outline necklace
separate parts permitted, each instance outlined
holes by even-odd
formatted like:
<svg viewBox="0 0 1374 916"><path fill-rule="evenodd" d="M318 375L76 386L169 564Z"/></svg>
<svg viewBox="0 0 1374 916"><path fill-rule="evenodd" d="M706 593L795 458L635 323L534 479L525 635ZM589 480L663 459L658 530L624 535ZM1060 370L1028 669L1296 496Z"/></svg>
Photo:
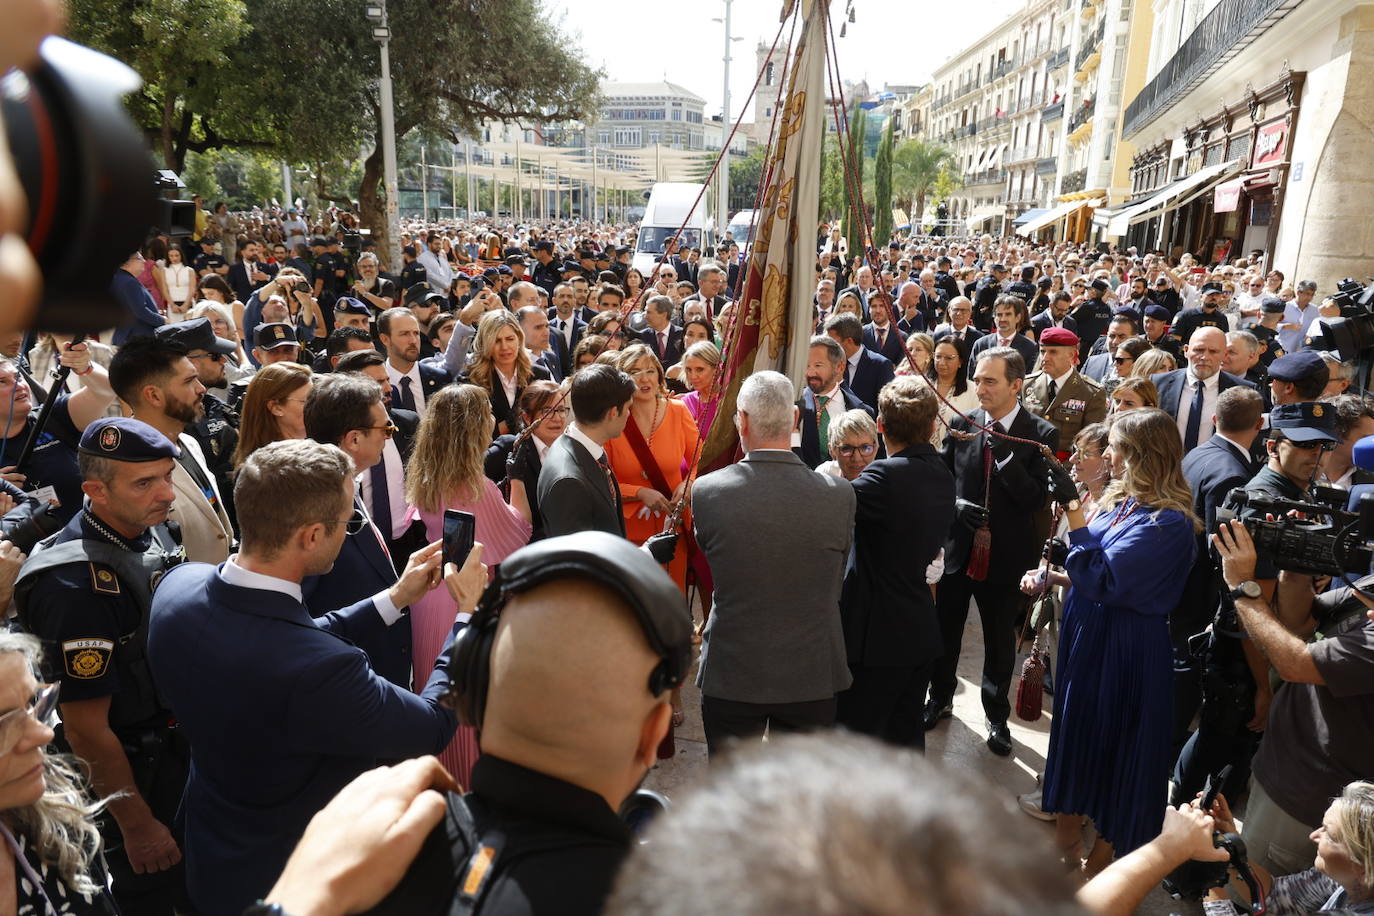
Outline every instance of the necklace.
<svg viewBox="0 0 1374 916"><path fill-rule="evenodd" d="M1137 503L1134 497L1129 497L1118 505L1113 513L1109 527L1114 527L1132 513L1136 507Z"/></svg>
<svg viewBox="0 0 1374 916"><path fill-rule="evenodd" d="M650 446L652 446L654 435L660 423L660 415L663 400L661 396L655 395L654 413L651 423L646 432L645 438Z"/></svg>

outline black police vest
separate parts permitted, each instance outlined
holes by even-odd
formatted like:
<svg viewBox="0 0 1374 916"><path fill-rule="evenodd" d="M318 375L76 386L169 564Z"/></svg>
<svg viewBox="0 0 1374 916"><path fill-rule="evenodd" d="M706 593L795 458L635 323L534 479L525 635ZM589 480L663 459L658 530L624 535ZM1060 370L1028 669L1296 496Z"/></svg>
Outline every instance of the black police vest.
<svg viewBox="0 0 1374 916"><path fill-rule="evenodd" d="M51 569L76 563L95 562L111 567L122 585L134 595L141 610L137 625L132 631L120 635L113 660L122 688L118 702L110 704L110 727L115 732L146 723L166 713L167 705L157 693L147 658L147 645L152 593L167 570L185 561L186 557L179 537L162 524L149 529L153 536L149 548L140 555L105 542L80 539L54 543L60 532L41 541L25 563L14 589L19 622L28 632L34 632L28 609L28 598L41 575Z"/></svg>

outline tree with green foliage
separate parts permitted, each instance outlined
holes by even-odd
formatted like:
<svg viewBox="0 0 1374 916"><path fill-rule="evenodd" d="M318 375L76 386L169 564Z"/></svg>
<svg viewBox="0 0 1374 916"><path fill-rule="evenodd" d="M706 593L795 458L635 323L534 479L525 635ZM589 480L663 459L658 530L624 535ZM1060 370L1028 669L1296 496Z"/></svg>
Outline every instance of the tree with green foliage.
<svg viewBox="0 0 1374 916"><path fill-rule="evenodd" d="M741 160L730 162L730 180L729 205L732 210L749 209L755 206L763 173L764 161L768 147L758 146Z"/></svg>
<svg viewBox="0 0 1374 916"><path fill-rule="evenodd" d="M859 256L864 250L864 229L865 219L861 197L864 168L864 141L867 118L860 101L856 100L850 116L846 149L849 159L849 170L844 176L845 200L844 217L848 250L850 257Z"/></svg>
<svg viewBox="0 0 1374 916"><path fill-rule="evenodd" d="M942 171L948 171L955 161L951 151L941 145L917 139L907 141L895 147L892 153L892 163L891 178L893 195L909 212L913 225L920 221L926 201Z"/></svg>
<svg viewBox="0 0 1374 916"><path fill-rule="evenodd" d="M847 197L844 184L840 160L838 140L834 134L827 133L823 142L820 182L820 214L822 219L828 222L841 218Z"/></svg>
<svg viewBox="0 0 1374 916"><path fill-rule="evenodd" d="M874 193L873 205L874 216L873 244L880 248L886 245L892 235L893 228L892 159L894 143L894 118L888 117L875 158Z"/></svg>

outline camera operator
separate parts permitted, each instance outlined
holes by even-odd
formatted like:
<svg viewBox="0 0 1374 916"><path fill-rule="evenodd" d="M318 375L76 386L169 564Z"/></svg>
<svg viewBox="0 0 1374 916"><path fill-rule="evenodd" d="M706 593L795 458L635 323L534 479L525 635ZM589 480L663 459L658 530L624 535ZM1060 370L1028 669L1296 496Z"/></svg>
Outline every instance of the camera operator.
<svg viewBox="0 0 1374 916"><path fill-rule="evenodd" d="M1230 763L1233 768L1224 790L1236 795L1244 784L1249 764L1264 730L1272 694L1269 684L1268 666L1243 621L1237 621L1229 603L1240 596L1230 581L1222 591L1220 611L1201 653L1203 699L1198 728L1182 749L1174 774L1174 802L1193 797L1208 776ZM1243 489L1289 500L1307 500L1322 454L1335 443L1335 410L1319 401L1277 405L1270 414L1270 435L1265 444L1268 461ZM1273 557L1265 557L1244 586L1246 597L1272 603L1279 571ZM1246 505L1236 514L1242 518L1262 517L1262 511Z"/></svg>
<svg viewBox="0 0 1374 916"><path fill-rule="evenodd" d="M1243 595L1235 600L1237 614L1254 644L1285 682L1276 692L1268 715L1268 725L1255 756L1243 836L1254 861L1274 874L1290 874L1311 866L1317 851L1310 835L1322 821L1327 800L1339 794L1346 784L1369 775L1370 749L1374 744L1374 621L1365 615L1367 602L1347 586L1316 595L1312 577L1285 572L1279 574L1277 609L1261 597ZM1224 581L1234 592L1251 592L1258 560L1250 533L1238 521L1221 526L1212 540L1221 556ZM1366 589L1374 584L1374 576L1367 576L1356 584ZM1312 643L1305 641L1316 631L1322 636Z"/></svg>
<svg viewBox="0 0 1374 916"><path fill-rule="evenodd" d="M84 387L74 394L60 394L49 408L52 412L26 466L21 468L11 463L18 458L37 424L37 415L28 386L12 360L0 359L0 416L4 417L3 431L0 435L0 476L44 501L59 502L58 520L63 523L75 516L82 506L81 476L77 466L77 447L83 431L91 424L104 417L115 396L105 369L92 361L89 348L84 344L67 344L58 360L84 381Z"/></svg>

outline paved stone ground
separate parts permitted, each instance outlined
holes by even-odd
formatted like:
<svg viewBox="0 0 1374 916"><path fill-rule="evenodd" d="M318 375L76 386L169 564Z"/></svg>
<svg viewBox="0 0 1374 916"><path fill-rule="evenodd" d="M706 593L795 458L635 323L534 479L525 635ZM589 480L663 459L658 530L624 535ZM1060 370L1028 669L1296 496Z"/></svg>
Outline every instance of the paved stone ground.
<svg viewBox="0 0 1374 916"><path fill-rule="evenodd" d="M1024 723L1013 715L1009 724L1014 744L1013 753L1004 759L988 751L979 689L983 644L978 614L970 613L958 670L960 682L954 701L954 716L927 734L927 758L943 766L974 772L987 781L995 791L1015 800L1016 795L1034 790L1036 774L1043 772L1049 737L1051 696L1045 697L1047 712L1037 723ZM646 786L671 796L705 776L707 755L701 719L699 691L694 687L695 664L683 692L685 724L675 731L676 755L670 760L661 761L646 780ZM1142 916L1165 916L1169 914L1201 914L1201 906L1173 900L1157 889L1138 911ZM1024 814L1018 814L1042 829L1047 844L1053 844L1054 824L1037 821Z"/></svg>

